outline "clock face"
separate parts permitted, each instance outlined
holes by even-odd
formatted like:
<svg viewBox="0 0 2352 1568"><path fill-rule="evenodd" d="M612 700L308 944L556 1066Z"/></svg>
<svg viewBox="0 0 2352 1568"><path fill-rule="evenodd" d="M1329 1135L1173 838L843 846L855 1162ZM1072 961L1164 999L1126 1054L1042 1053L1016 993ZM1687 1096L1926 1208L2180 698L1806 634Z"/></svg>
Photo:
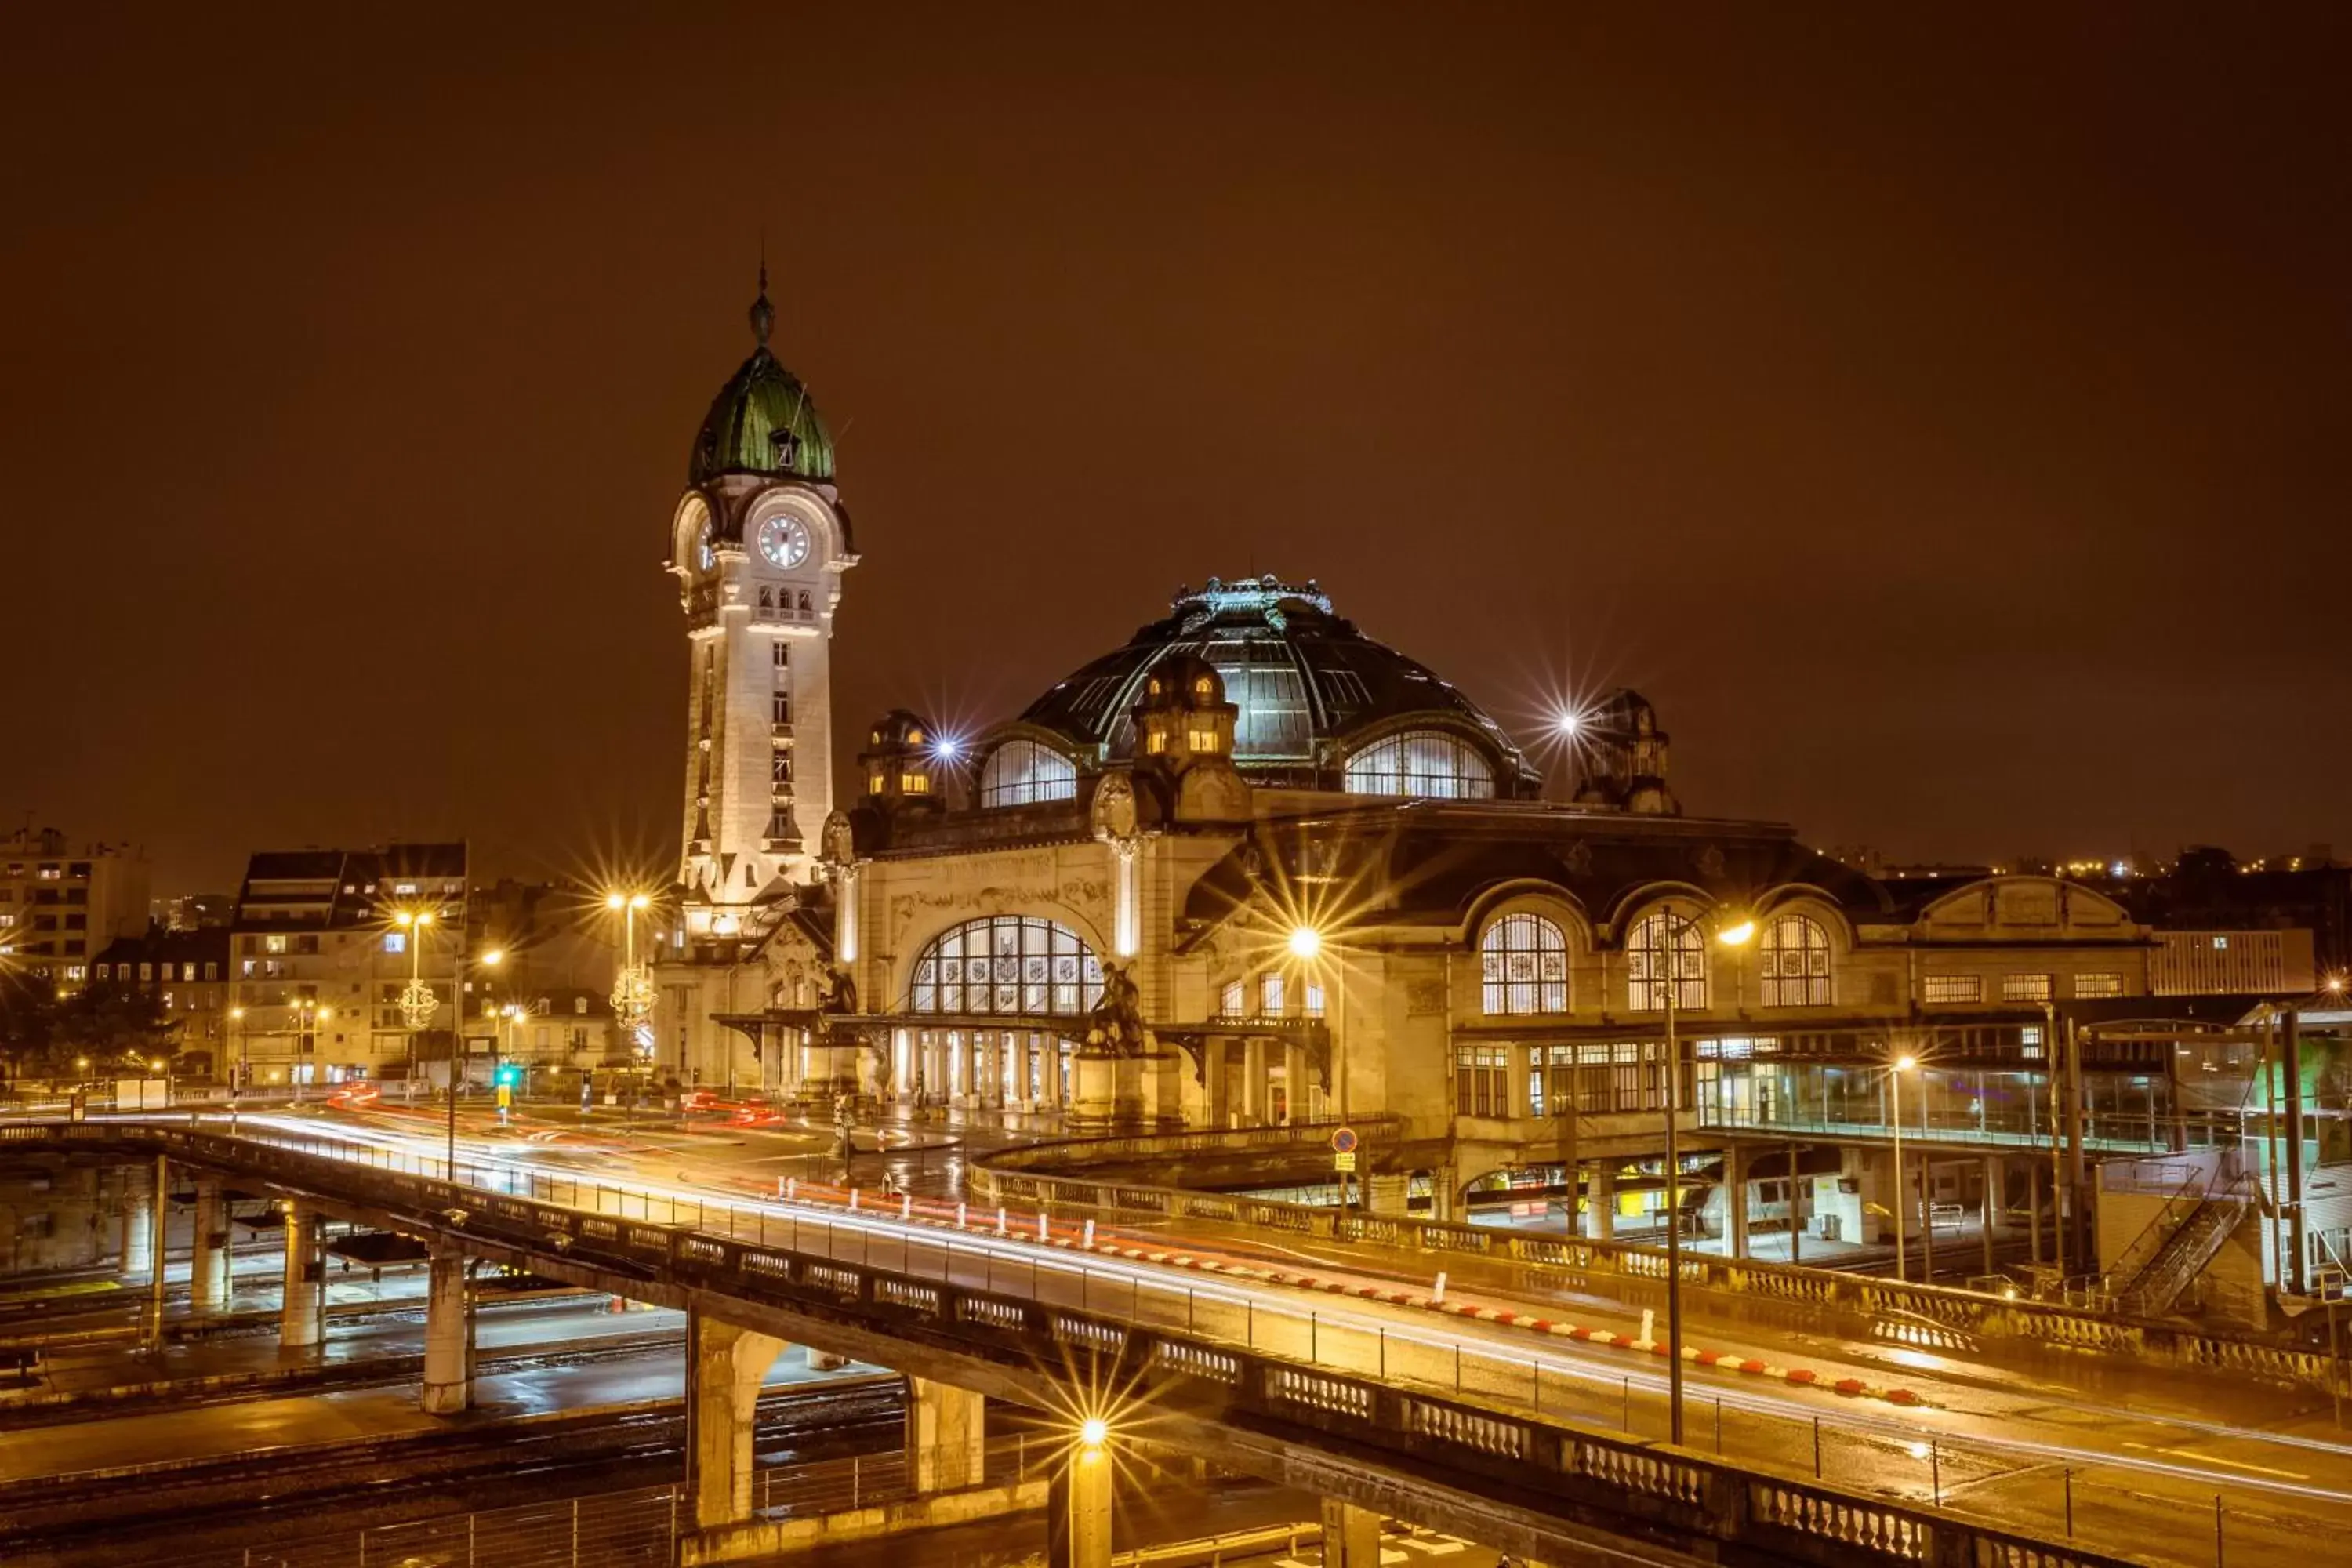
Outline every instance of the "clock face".
<svg viewBox="0 0 2352 1568"><path fill-rule="evenodd" d="M771 564L782 568L795 567L806 560L810 551L810 535L804 524L796 518L779 516L766 521L759 530L758 542L762 554Z"/></svg>

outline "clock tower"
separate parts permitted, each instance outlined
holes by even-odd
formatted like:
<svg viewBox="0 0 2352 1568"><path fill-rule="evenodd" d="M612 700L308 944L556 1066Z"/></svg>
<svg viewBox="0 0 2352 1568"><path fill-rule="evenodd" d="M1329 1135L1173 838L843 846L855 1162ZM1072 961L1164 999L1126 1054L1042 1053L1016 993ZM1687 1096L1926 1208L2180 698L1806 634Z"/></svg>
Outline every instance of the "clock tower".
<svg viewBox="0 0 2352 1568"><path fill-rule="evenodd" d="M754 351L719 392L695 439L684 493L673 513L667 565L678 584L690 643L680 872L688 936L723 939L742 933L752 906L810 877L833 799L829 686L829 645L844 573L857 562L849 520L834 483L834 443L807 389L769 350L773 318L762 267L760 295L750 311Z"/></svg>

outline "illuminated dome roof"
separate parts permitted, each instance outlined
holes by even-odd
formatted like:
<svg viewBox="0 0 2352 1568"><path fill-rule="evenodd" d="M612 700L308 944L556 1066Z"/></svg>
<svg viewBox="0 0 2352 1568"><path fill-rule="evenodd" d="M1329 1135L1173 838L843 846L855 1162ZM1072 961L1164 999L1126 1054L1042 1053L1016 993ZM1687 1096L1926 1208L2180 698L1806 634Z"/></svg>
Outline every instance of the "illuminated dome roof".
<svg viewBox="0 0 2352 1568"><path fill-rule="evenodd" d="M689 460L688 485L697 487L722 474L788 475L829 481L834 474L833 441L804 384L772 355L767 344L773 319L762 268L760 294L750 312L756 349L719 393L698 435Z"/></svg>
<svg viewBox="0 0 2352 1568"><path fill-rule="evenodd" d="M1063 735L1083 760L1097 762L1133 754L1132 717L1147 672L1165 658L1182 655L1205 660L1223 680L1224 700L1238 707L1234 761L1258 784L1333 789L1343 756L1358 740L1394 729L1412 715L1426 716L1435 725L1474 739L1498 762L1497 794L1528 798L1538 795L1540 779L1506 731L1460 691L1416 661L1363 635L1352 623L1334 615L1330 601L1313 580L1297 587L1268 576L1177 591L1171 616L1139 628L1127 645L1086 665L1030 705L1020 722Z"/></svg>

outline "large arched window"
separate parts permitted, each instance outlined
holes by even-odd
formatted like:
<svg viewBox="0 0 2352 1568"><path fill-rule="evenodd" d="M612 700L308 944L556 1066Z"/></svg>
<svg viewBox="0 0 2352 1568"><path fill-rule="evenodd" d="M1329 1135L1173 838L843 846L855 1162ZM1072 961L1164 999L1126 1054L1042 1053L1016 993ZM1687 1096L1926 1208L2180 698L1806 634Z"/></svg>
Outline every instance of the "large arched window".
<svg viewBox="0 0 2352 1568"><path fill-rule="evenodd" d="M1076 770L1074 761L1051 748L1025 739L1011 739L993 749L982 768L980 792L982 807L1011 806L1074 799L1076 792Z"/></svg>
<svg viewBox="0 0 2352 1568"><path fill-rule="evenodd" d="M1099 1004L1104 988L1097 955L1070 928L1034 917L996 916L973 920L945 931L924 949L915 963L911 993L912 1011L957 1015L1078 1015Z"/></svg>
<svg viewBox="0 0 2352 1568"><path fill-rule="evenodd" d="M1458 737L1438 731L1412 731L1374 742L1349 758L1344 770L1344 787L1348 794L1446 798L1491 798L1495 792L1492 768L1478 749Z"/></svg>
<svg viewBox="0 0 2352 1568"><path fill-rule="evenodd" d="M1567 1012L1567 942L1559 925L1535 913L1508 913L1490 923L1480 940L1484 1013L1490 1015L1559 1014Z"/></svg>
<svg viewBox="0 0 2352 1568"><path fill-rule="evenodd" d="M1828 1005L1832 1000L1830 949L1826 932L1818 922L1802 915L1790 914L1772 919L1763 930L1759 951L1762 988L1760 1000L1763 1006Z"/></svg>
<svg viewBox="0 0 2352 1568"><path fill-rule="evenodd" d="M1674 1004L1677 1009L1699 1010L1706 1005L1706 951L1696 922L1664 910L1654 910L1633 923L1627 939L1629 1010L1663 1011L1666 1005L1670 931Z"/></svg>

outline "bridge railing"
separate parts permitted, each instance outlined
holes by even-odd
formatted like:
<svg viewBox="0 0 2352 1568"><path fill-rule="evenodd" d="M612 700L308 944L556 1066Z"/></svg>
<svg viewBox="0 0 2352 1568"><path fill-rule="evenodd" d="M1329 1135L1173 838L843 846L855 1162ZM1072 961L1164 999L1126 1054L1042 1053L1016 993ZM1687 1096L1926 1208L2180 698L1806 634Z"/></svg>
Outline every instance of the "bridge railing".
<svg viewBox="0 0 2352 1568"><path fill-rule="evenodd" d="M1859 1422L1829 1430L1745 1405L1716 1408L1717 1458L1636 1435L1636 1410L1655 1420L1654 1374L1613 1376L1574 1358L1444 1338L1441 1328L1405 1326L1086 1254L1048 1215L968 1216L961 1226L931 1205L915 1226L892 1215L702 1198L463 1158L452 1173L437 1156L362 1142L257 1130L237 1137L182 1128L115 1124L0 1129L0 1140L120 1145L260 1176L287 1189L404 1217L407 1223L632 1279L654 1279L821 1321L833 1321L1034 1375L1043 1370L1076 1393L1119 1388L1143 1428L1155 1411L1191 1415L1314 1447L1324 1438L1475 1495L1543 1499L1546 1511L1584 1523L1777 1552L1802 1560L2051 1568L2119 1568L2126 1559L1884 1494L1890 1457L1916 1443ZM1815 1477L1788 1466L1809 1438ZM1942 1465L1962 1464L1963 1447L1946 1445Z"/></svg>
<svg viewBox="0 0 2352 1568"><path fill-rule="evenodd" d="M973 1160L967 1184L976 1199L1097 1213L1124 1224L1198 1221L1374 1247L1430 1258L1475 1257L1530 1268L1570 1289L1602 1289L1664 1281L1668 1266L1664 1248L1628 1242L1556 1235L1089 1177L1066 1166L1093 1157L1097 1141L1079 1140L987 1154ZM1681 1256L1685 1286L1874 1319L1906 1318L1952 1348L1965 1348L1969 1336L2014 1339L2179 1365L2224 1368L2328 1390L2345 1378L2342 1366L2319 1352L1997 1294L1794 1265L1685 1251ZM1214 1141L1233 1134L1198 1131L1183 1138ZM1255 1129L1251 1132L1293 1132L1292 1129ZM1211 1142L1197 1149L1236 1147Z"/></svg>

